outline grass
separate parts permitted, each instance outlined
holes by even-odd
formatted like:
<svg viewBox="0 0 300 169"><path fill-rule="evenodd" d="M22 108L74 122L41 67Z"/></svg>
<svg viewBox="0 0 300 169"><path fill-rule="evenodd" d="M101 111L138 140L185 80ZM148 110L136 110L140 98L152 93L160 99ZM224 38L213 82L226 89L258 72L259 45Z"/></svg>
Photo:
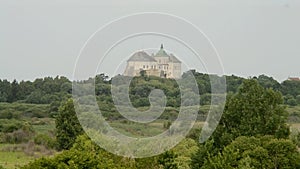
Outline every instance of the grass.
<svg viewBox="0 0 300 169"><path fill-rule="evenodd" d="M53 154L52 150L48 150L42 147L37 145L35 146L30 149L24 150L20 147L24 146L23 143L21 144L0 144L0 165L7 169L17 168L24 165L38 157L43 156L45 156ZM54 131L55 129L55 123L54 119L50 118L29 118L31 119L26 119L32 124L33 130L34 130L36 135L41 134L48 134ZM29 150L32 155L29 155ZM19 147L17 148L12 148L10 147Z"/></svg>
<svg viewBox="0 0 300 169"><path fill-rule="evenodd" d="M21 166L25 165L26 164L35 158L32 157L27 155L23 152L17 152L3 151L2 149L10 145L8 144L0 144L0 166L1 164L4 168L11 169Z"/></svg>
<svg viewBox="0 0 300 169"><path fill-rule="evenodd" d="M36 133L37 134L48 134L49 132L53 132L55 129L55 120L51 118L46 118L42 119L37 119L39 120L43 123L45 124L36 124L32 125L33 129Z"/></svg>
<svg viewBox="0 0 300 169"><path fill-rule="evenodd" d="M300 132L300 123L292 123L294 124L290 124L292 134L294 132L298 133L296 132Z"/></svg>
<svg viewBox="0 0 300 169"><path fill-rule="evenodd" d="M110 123L111 126L121 133L128 136L135 137L149 137L157 135L165 131L166 129L163 128L163 121L146 124L138 123L124 123L120 121L115 121Z"/></svg>
<svg viewBox="0 0 300 169"><path fill-rule="evenodd" d="M289 112L289 116L288 121L291 123L300 123L300 106L287 106L286 110Z"/></svg>

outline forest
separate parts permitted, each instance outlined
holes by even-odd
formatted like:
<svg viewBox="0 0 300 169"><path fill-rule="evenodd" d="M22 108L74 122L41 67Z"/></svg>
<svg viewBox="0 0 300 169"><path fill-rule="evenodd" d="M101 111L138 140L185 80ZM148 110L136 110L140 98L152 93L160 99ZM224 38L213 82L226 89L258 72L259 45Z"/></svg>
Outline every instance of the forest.
<svg viewBox="0 0 300 169"><path fill-rule="evenodd" d="M10 81L0 78L0 168L46 168L50 169L63 168L93 168L172 169L198 169L239 168L243 169L252 168L289 168L293 169L300 168L300 81L286 80L280 83L271 77L264 75L246 78L240 77L234 75L226 76L227 95L225 107L219 124L210 138L205 143L199 143L199 135L210 108L212 94L218 97L219 93L212 93L210 80L217 81L221 79L219 76L200 73L194 70L190 70L197 83L200 96L200 106L196 122L187 136L180 143L170 150L157 156L145 158L131 158L118 156L108 152L93 142L85 133L77 118L72 97L72 81L62 76L38 78L32 81ZM142 111L146 110L150 107L149 94L154 89L161 89L166 95L166 107L162 115L154 122L147 124L140 124L126 120L116 109L111 94L111 87L113 79L121 84L123 79L128 78L121 75L109 77L104 74L99 74L79 83L95 83L95 91L97 103L102 114L112 127L124 134L136 137L146 137L156 135L168 129L172 123L177 118L181 103L180 90L175 79L168 79L151 76L141 73L141 76L132 78L129 90L129 97L133 106ZM181 77L189 76L186 71Z"/></svg>

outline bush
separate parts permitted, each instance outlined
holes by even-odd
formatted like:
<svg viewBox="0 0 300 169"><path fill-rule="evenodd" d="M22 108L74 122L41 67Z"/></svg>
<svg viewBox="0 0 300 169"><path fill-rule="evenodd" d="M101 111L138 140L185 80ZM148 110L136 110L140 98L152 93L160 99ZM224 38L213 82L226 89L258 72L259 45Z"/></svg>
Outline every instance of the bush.
<svg viewBox="0 0 300 169"><path fill-rule="evenodd" d="M300 147L300 132L297 133L292 135L291 134L291 138L294 143L299 147Z"/></svg>
<svg viewBox="0 0 300 169"><path fill-rule="evenodd" d="M34 143L38 145L42 145L46 147L46 148L50 148L52 149L57 147L57 143L55 139L50 137L49 135L43 134L37 134L39 135L35 136L34 141Z"/></svg>
<svg viewBox="0 0 300 169"><path fill-rule="evenodd" d="M296 106L297 104L297 103L296 99L295 99L291 98L293 99L288 99L286 103L287 104L291 106Z"/></svg>
<svg viewBox="0 0 300 169"><path fill-rule="evenodd" d="M18 129L20 130L17 130L13 132L9 133L5 133L2 137L3 137L2 140L3 143L9 143L13 144L22 143L29 141L33 135L33 133L29 131L26 131L22 129Z"/></svg>
<svg viewBox="0 0 300 169"><path fill-rule="evenodd" d="M300 106L300 95L298 95L296 96L297 104L299 104Z"/></svg>
<svg viewBox="0 0 300 169"><path fill-rule="evenodd" d="M19 129L23 127L24 123L24 122L17 120L11 119L13 120L7 119L0 119L0 132L2 132L7 133L12 132Z"/></svg>
<svg viewBox="0 0 300 169"><path fill-rule="evenodd" d="M3 110L5 111L1 111L0 115L0 119L12 119L13 117L13 113L9 110Z"/></svg>

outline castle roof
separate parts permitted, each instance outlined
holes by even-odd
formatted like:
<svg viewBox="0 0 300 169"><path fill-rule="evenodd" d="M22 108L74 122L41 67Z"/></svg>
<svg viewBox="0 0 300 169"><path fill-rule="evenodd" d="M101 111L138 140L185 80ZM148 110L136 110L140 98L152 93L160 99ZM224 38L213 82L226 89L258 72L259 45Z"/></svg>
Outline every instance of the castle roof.
<svg viewBox="0 0 300 169"><path fill-rule="evenodd" d="M160 50L156 53L154 57L169 57L169 56L163 48L163 44L161 44L161 46Z"/></svg>
<svg viewBox="0 0 300 169"><path fill-rule="evenodd" d="M156 60L145 52L143 51L139 51L135 53L127 60L129 61L133 61L148 62L156 62Z"/></svg>
<svg viewBox="0 0 300 169"><path fill-rule="evenodd" d="M300 78L296 77L289 77L288 80L295 81L300 81Z"/></svg>
<svg viewBox="0 0 300 169"><path fill-rule="evenodd" d="M170 54L169 58L171 62L176 63L181 63L181 61L176 58L173 54Z"/></svg>

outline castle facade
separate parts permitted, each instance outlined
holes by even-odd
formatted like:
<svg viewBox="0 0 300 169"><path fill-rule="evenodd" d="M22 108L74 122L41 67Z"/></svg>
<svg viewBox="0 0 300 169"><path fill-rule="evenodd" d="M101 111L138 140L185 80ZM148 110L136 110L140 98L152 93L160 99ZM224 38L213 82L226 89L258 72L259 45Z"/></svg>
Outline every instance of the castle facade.
<svg viewBox="0 0 300 169"><path fill-rule="evenodd" d="M169 54L163 49L163 45L161 45L161 47L159 51L155 54L150 55L143 51L139 51L133 54L127 61L127 65L123 75L128 76L140 76L142 71L146 73L146 75L151 76L156 76L160 77L167 78L179 79L181 76L181 61L176 58L173 54Z"/></svg>

